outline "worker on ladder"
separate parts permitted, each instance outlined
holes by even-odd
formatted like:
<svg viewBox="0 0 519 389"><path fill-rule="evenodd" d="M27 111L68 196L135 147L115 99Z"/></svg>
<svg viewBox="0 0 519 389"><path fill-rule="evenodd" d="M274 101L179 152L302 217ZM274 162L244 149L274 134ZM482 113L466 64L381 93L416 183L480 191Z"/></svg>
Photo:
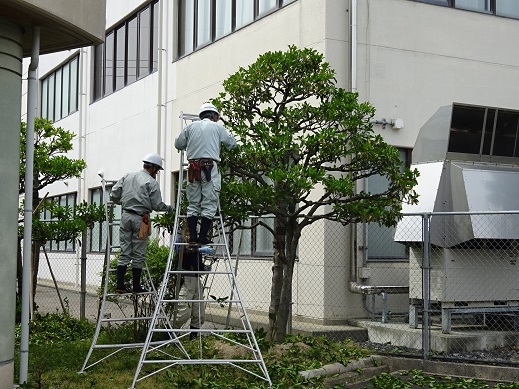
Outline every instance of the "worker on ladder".
<svg viewBox="0 0 519 389"><path fill-rule="evenodd" d="M128 264L132 262L133 288L133 293L144 293L148 291L141 286L140 282L143 265L145 261L148 239L151 232L151 222L149 217L150 211L165 212L171 214L173 209L171 205L167 205L163 202L159 185L156 180L157 173L162 169L162 158L156 153L148 153L143 160L143 170L126 174L114 185L110 193L110 200L116 204L122 204L122 213L120 223L120 245L121 251L117 266L117 279L116 294L131 293L124 285L124 278Z"/></svg>
<svg viewBox="0 0 519 389"><path fill-rule="evenodd" d="M184 128L175 140L175 146L177 150L187 150L187 158L189 162L188 173L188 180L186 192L188 202L187 217L190 240L192 244L206 245L213 243L208 237L208 233L211 228L213 219L216 213L219 199L218 194L221 188L221 177L217 164L220 160L220 149L222 142L228 150L235 148L237 144L235 139L221 124L217 123L220 117L219 112L213 104L205 103L200 107L199 114L200 121L193 122ZM201 218L199 235L197 229L199 216Z"/></svg>

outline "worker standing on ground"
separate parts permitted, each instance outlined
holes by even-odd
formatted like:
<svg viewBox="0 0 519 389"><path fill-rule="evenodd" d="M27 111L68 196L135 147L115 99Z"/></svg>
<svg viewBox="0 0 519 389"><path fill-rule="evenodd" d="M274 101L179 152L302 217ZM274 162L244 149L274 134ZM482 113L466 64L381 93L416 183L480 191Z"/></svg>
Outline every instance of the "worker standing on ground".
<svg viewBox="0 0 519 389"><path fill-rule="evenodd" d="M207 236L217 209L219 192L221 188L221 177L217 164L220 160L220 149L222 142L229 151L236 147L236 141L218 121L220 116L216 107L209 103L205 103L200 107L199 114L200 121L196 121L185 127L175 140L175 147L179 150L187 150L187 158L189 162L188 175L188 181L186 191L188 203L187 212L187 217L190 239L190 243L197 243L201 245L212 244L211 240ZM200 228L200 233L197 232L198 218L201 217Z"/></svg>
<svg viewBox="0 0 519 389"><path fill-rule="evenodd" d="M133 288L133 293L140 293L147 292L140 284L142 269L145 260L148 238L151 232L151 222L149 216L151 211L172 213L173 208L162 201L160 188L156 180L156 174L162 169L162 159L157 153L150 153L143 158L143 170L124 175L113 187L110 194L111 201L122 206L122 213L120 223L120 243L121 253L117 265L117 281L116 294L131 293L124 285L124 278L128 264L132 262Z"/></svg>

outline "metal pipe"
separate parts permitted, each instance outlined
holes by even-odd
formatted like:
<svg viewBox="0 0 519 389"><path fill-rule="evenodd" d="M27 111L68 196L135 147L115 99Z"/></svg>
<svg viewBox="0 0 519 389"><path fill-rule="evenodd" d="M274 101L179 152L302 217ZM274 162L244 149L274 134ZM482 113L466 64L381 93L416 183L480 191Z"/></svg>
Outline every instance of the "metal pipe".
<svg viewBox="0 0 519 389"><path fill-rule="evenodd" d="M86 274L87 268L86 270L87 256L87 232L83 230L81 238L81 277L80 286L81 290L80 295L80 319L85 319L86 315ZM110 231L107 232L110 233Z"/></svg>
<svg viewBox="0 0 519 389"><path fill-rule="evenodd" d="M29 312L31 296L31 257L32 235L32 205L34 164L34 130L35 114L38 88L37 81L37 71L39 62L40 40L40 26L33 26L33 39L31 59L28 75L27 112L26 145L25 199L24 210L23 264L22 285L22 298L20 353L20 364L19 381L21 385L27 381L28 373L28 351L29 329Z"/></svg>
<svg viewBox="0 0 519 389"><path fill-rule="evenodd" d="M427 361L430 351L430 330L429 326L430 292L430 233L429 229L430 221L430 214L424 214L423 217L423 324L422 339L423 359Z"/></svg>
<svg viewBox="0 0 519 389"><path fill-rule="evenodd" d="M393 286L375 285L361 285L356 282L352 281L349 285L351 292L369 295L372 294L379 294L383 293L392 294L404 294L409 293L409 286L407 285L398 286L398 285Z"/></svg>
<svg viewBox="0 0 519 389"><path fill-rule="evenodd" d="M351 37L351 55L350 74L351 92L357 92L357 16L357 0L351 0L351 27L350 31Z"/></svg>

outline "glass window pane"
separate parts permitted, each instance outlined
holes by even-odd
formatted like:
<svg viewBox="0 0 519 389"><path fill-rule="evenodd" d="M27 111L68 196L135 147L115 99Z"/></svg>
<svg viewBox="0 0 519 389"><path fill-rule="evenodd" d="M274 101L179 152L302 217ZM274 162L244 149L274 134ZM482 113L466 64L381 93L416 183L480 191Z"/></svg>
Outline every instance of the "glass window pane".
<svg viewBox="0 0 519 389"><path fill-rule="evenodd" d="M276 8L276 0L259 0L259 15L262 15Z"/></svg>
<svg viewBox="0 0 519 389"><path fill-rule="evenodd" d="M496 2L496 14L502 16L510 17L515 18L519 18L519 2L516 0L499 0L497 1Z"/></svg>
<svg viewBox="0 0 519 389"><path fill-rule="evenodd" d="M124 26L116 30L116 84L115 88L118 90L125 86L125 69L126 57L125 53L126 47L126 39L125 34L126 30L125 26Z"/></svg>
<svg viewBox="0 0 519 389"><path fill-rule="evenodd" d="M138 77L140 78L149 74L150 62L150 16L151 14L149 6L139 14L139 73Z"/></svg>
<svg viewBox="0 0 519 389"><path fill-rule="evenodd" d="M103 86L104 72L103 63L104 43L95 47L94 54L94 93L93 100L95 101L103 96Z"/></svg>
<svg viewBox="0 0 519 389"><path fill-rule="evenodd" d="M256 254L261 255L273 254L274 250L273 249L273 236L271 232L264 227L262 226L256 228ZM272 228L274 228L274 218L261 218L259 219Z"/></svg>
<svg viewBox="0 0 519 389"><path fill-rule="evenodd" d="M296 0L281 0L282 6L284 6L291 3L295 1Z"/></svg>
<svg viewBox="0 0 519 389"><path fill-rule="evenodd" d="M234 231L233 236L233 243L232 252L235 256L237 254L250 256L252 253L252 248L251 229L245 229L241 230ZM250 226L250 220L243 222L243 226Z"/></svg>
<svg viewBox="0 0 519 389"><path fill-rule="evenodd" d="M211 41L211 0L198 0L197 19L197 48Z"/></svg>
<svg viewBox="0 0 519 389"><path fill-rule="evenodd" d="M42 118L48 118L47 113L48 115L48 102L47 98L48 94L48 88L49 84L48 82L48 78L46 78L42 81L41 102L41 114Z"/></svg>
<svg viewBox="0 0 519 389"><path fill-rule="evenodd" d="M181 12L180 16L179 31L178 36L180 37L179 42L179 56L190 53L193 51L194 25L194 1L190 0L180 0L180 6Z"/></svg>
<svg viewBox="0 0 519 389"><path fill-rule="evenodd" d="M453 108L451 127L449 134L449 139L448 152L454 152L475 154L479 154L481 146L485 109L477 107L472 107L456 106L456 104Z"/></svg>
<svg viewBox="0 0 519 389"><path fill-rule="evenodd" d="M481 153L483 155L491 155L491 147L493 135L495 119L495 109L487 109L487 115L485 125L485 131L483 135L483 145Z"/></svg>
<svg viewBox="0 0 519 389"><path fill-rule="evenodd" d="M390 227L380 226L375 223L369 223L367 227L368 232L367 236L368 258L373 259L386 259L407 258L407 254L405 246L402 244L395 242L393 238L395 230L395 227ZM368 179L368 189L370 193L380 193L388 188L388 182L386 178L378 175L376 176L370 176ZM407 154L406 150L400 150L400 160L406 165Z"/></svg>
<svg viewBox="0 0 519 389"><path fill-rule="evenodd" d="M152 41L151 45L152 61L152 72L157 71L158 69L158 52L159 54L158 48L159 38L158 40L159 32L159 8L158 3L153 3L152 22Z"/></svg>
<svg viewBox="0 0 519 389"><path fill-rule="evenodd" d="M455 5L456 8L464 9L469 10L481 12L489 12L491 11L490 4L490 0L456 0Z"/></svg>
<svg viewBox="0 0 519 389"><path fill-rule="evenodd" d="M254 20L254 0L243 0L236 3L236 29L237 29L250 23Z"/></svg>
<svg viewBox="0 0 519 389"><path fill-rule="evenodd" d="M61 108L62 108L61 104L62 100L62 70L60 69L55 72L55 112L54 121L59 121L62 117Z"/></svg>
<svg viewBox="0 0 519 389"><path fill-rule="evenodd" d="M114 92L114 88L113 80L114 74L114 33L112 32L106 36L105 43L105 64L104 68L105 70L105 88L104 95L108 95Z"/></svg>
<svg viewBox="0 0 519 389"><path fill-rule="evenodd" d="M137 47L138 29L137 17L132 18L134 19L129 20L128 25L127 51L127 83L130 84L137 80Z"/></svg>
<svg viewBox="0 0 519 389"><path fill-rule="evenodd" d="M231 19L232 13L232 0L216 0L216 32L215 38L217 39L226 35L230 34L232 29Z"/></svg>
<svg viewBox="0 0 519 389"><path fill-rule="evenodd" d="M75 58L70 62L70 101L69 114L78 110L78 85L79 79L78 81L79 56Z"/></svg>
<svg viewBox="0 0 519 389"><path fill-rule="evenodd" d="M54 99L55 93L54 95L55 89L55 78L54 74L53 74L48 77L49 86L48 101L48 119L52 121L54 121Z"/></svg>
<svg viewBox="0 0 519 389"><path fill-rule="evenodd" d="M62 88L62 113L63 117L68 116L70 112L69 109L69 105L70 83L70 63L68 63L63 67Z"/></svg>
<svg viewBox="0 0 519 389"><path fill-rule="evenodd" d="M519 113L503 111L499 111L498 114L494 138L493 150L492 155L497 156L502 156L513 157L519 155L516 149L519 127Z"/></svg>

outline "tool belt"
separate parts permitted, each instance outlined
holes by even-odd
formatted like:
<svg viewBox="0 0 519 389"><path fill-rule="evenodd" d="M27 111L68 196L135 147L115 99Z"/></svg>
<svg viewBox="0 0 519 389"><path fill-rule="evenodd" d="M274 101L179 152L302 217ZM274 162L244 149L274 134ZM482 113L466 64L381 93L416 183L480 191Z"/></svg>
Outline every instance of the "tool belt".
<svg viewBox="0 0 519 389"><path fill-rule="evenodd" d="M147 237L151 235L151 225L148 213L142 215L142 219L140 224L139 235L139 239L143 240L149 238Z"/></svg>
<svg viewBox="0 0 519 389"><path fill-rule="evenodd" d="M188 180L191 184L195 181L201 181L201 173L203 172L208 183L211 179L211 171L214 165L214 161L211 159L196 159L189 161L188 174Z"/></svg>

